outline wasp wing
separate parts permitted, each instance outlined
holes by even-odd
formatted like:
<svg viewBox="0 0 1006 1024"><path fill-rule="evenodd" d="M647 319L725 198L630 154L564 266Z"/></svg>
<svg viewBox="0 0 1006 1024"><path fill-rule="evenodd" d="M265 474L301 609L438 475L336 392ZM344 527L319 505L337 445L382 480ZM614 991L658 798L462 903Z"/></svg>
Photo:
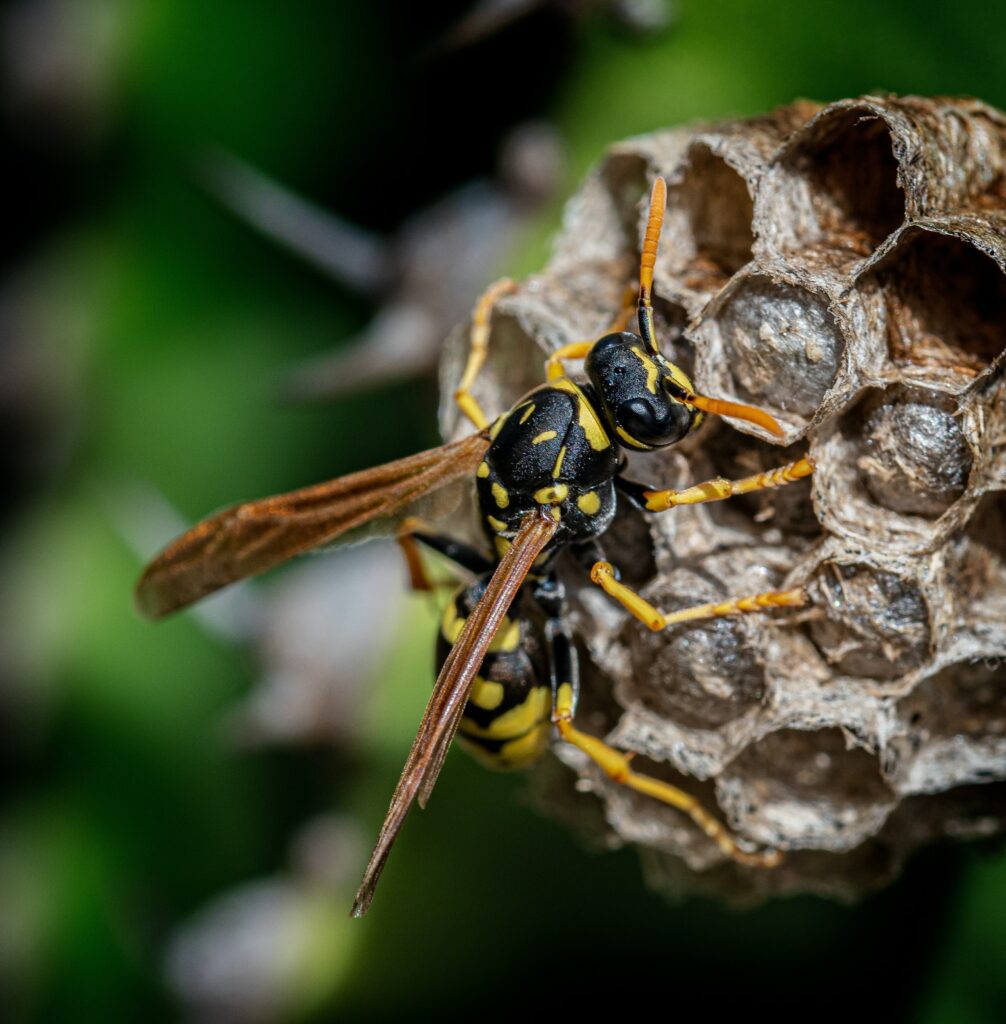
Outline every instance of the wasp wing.
<svg viewBox="0 0 1006 1024"><path fill-rule="evenodd" d="M366 913L387 858L414 800L424 806L436 781L461 718L475 678L498 627L536 559L557 530L557 522L544 509L527 513L509 550L497 566L482 598L468 619L442 667L387 813L351 911L355 917Z"/></svg>
<svg viewBox="0 0 1006 1024"><path fill-rule="evenodd" d="M374 468L285 494L233 506L200 522L170 544L145 569L136 587L137 608L149 618L158 618L185 607L228 584L258 574L308 550L337 541L351 532L381 519L391 519L429 493L474 473L489 443L485 432Z"/></svg>

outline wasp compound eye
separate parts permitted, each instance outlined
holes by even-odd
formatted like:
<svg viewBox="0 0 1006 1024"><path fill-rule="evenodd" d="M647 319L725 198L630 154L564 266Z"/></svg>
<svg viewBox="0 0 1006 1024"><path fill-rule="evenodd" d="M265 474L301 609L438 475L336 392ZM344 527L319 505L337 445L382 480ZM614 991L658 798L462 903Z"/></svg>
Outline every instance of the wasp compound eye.
<svg viewBox="0 0 1006 1024"><path fill-rule="evenodd" d="M665 446L681 439L688 433L693 419L692 411L687 407L663 395L659 395L652 399L639 397L620 403L615 412L615 422L634 442L650 447Z"/></svg>

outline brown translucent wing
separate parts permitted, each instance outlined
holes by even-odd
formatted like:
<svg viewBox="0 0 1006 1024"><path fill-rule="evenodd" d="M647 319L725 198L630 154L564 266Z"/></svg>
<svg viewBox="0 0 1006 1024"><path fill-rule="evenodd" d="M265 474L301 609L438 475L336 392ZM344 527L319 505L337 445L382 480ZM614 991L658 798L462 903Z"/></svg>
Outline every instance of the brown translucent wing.
<svg viewBox="0 0 1006 1024"><path fill-rule="evenodd" d="M237 505L205 519L170 544L147 566L136 587L136 603L146 617L158 618L189 605L224 586L262 572L318 546L331 544L353 530L382 518L394 518L425 495L475 471L488 445L488 437L482 432L461 440L368 470L281 495Z"/></svg>
<svg viewBox="0 0 1006 1024"><path fill-rule="evenodd" d="M465 624L441 670L387 813L351 911L354 916L362 916L370 906L374 891L393 844L414 801L425 807L459 723L474 680L500 623L534 563L557 529L557 522L544 510L536 510L526 515L510 548L496 568L483 596Z"/></svg>

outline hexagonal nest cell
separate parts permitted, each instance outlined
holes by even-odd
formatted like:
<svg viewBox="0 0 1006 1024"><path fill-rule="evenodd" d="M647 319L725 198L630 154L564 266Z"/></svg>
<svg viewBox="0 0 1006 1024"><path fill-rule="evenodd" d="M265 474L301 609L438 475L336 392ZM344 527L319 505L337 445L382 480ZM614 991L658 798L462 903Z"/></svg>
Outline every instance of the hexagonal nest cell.
<svg viewBox="0 0 1006 1024"><path fill-rule="evenodd" d="M732 500L710 508L710 513L715 519L720 511L733 517L743 514L761 529L775 531L789 546L800 547L802 538L818 538L821 534L821 524L815 512L811 487L783 487L761 490L735 496ZM717 475L732 480L742 479L772 470L783 464L796 461L806 454L806 446L804 442L784 448L751 436L738 435L736 431L722 430L715 433L704 446Z"/></svg>
<svg viewBox="0 0 1006 1024"><path fill-rule="evenodd" d="M922 588L915 580L861 563L840 563L831 561L823 563L808 588L815 606L824 614L809 623L810 636L829 663L845 675L878 680L896 680L927 662L931 652L931 613Z"/></svg>
<svg viewBox="0 0 1006 1024"><path fill-rule="evenodd" d="M706 145L700 143L690 147L685 161L675 178L669 183L667 223L666 229L671 264L685 286L699 292L713 293L751 259L753 240L753 201L744 177L722 157L717 155Z"/></svg>
<svg viewBox="0 0 1006 1024"><path fill-rule="evenodd" d="M647 173L647 161L642 155L629 152L616 152L609 155L599 167L599 176L611 201L617 218L624 230L627 239L634 238L637 228L640 200L645 194L648 186Z"/></svg>
<svg viewBox="0 0 1006 1024"><path fill-rule="evenodd" d="M656 634L633 622L627 626L628 642L635 685L633 695L642 705L686 727L710 729L736 718L762 701L766 693L765 673L746 624L736 619L722 618L671 631L666 635ZM669 612L699 603L724 599L723 589L694 571L681 569L673 573L667 583L646 591L646 598Z"/></svg>
<svg viewBox="0 0 1006 1024"><path fill-rule="evenodd" d="M689 782L742 844L767 843L791 852L776 873L729 866L690 819L612 782L574 750L559 757L604 807L603 844L626 842L706 871L696 887L725 893L816 891L850 896L889 877L914 848L939 836L976 834L1005 826L1006 750L1000 746L1006 640L1006 422L1001 395L1006 343L1006 117L974 101L884 97L838 102L818 112L796 105L756 119L668 130L617 144L568 206L552 264L503 302L479 396L492 416L520 396L514 389L535 377L543 354L609 324L626 281L636 278L648 187L658 174L669 180L668 216L656 266L654 301L662 350L685 368L702 394L766 408L785 428L780 438L736 419L710 422L670 450L629 455L629 478L677 487L771 471L810 452L816 464L813 480L656 514L624 509L601 541L629 585L665 609L802 585L807 604L650 632L592 584L571 556L561 570L585 664L581 727L637 752L654 774Z"/></svg>
<svg viewBox="0 0 1006 1024"><path fill-rule="evenodd" d="M976 636L983 652L996 650L995 640L989 645L989 634L998 635L999 625L1006 620L1006 491L986 493L980 500L965 528L953 540L948 560L948 572L953 576L956 600L966 612L968 621L961 634Z"/></svg>
<svg viewBox="0 0 1006 1024"><path fill-rule="evenodd" d="M894 154L890 129L886 121L866 107L823 113L813 124L806 137L799 140L784 160L787 171L804 180L809 209L801 210L795 220L803 225L795 245L822 243L850 250L860 256L868 256L902 224L905 214L905 195L899 181L899 166Z"/></svg>
<svg viewBox="0 0 1006 1024"><path fill-rule="evenodd" d="M949 666L923 682L897 705L897 715L904 733L892 744L892 763L888 771L899 792L906 794L939 792L956 786L995 781L1006 758L1006 659L994 657L959 662Z"/></svg>
<svg viewBox="0 0 1006 1024"><path fill-rule="evenodd" d="M889 353L896 364L917 366L936 365L974 377L1006 349L1006 275L998 263L965 237L912 227L900 238L896 249L863 279L864 290L879 290L886 308L886 328Z"/></svg>
<svg viewBox="0 0 1006 1024"><path fill-rule="evenodd" d="M972 466L972 455L959 418L955 414L955 402L947 396L895 387L877 392L858 408L860 451L855 460L861 479L870 495L877 503L895 511L930 517L940 516L964 493Z"/></svg>
<svg viewBox="0 0 1006 1024"><path fill-rule="evenodd" d="M955 530L966 510L956 506L967 490L973 465L973 454L955 397L932 387L897 385L868 389L860 400L825 431L813 448L819 471L814 482L818 512L825 527L848 540L867 543L884 536L891 550L922 549Z"/></svg>
<svg viewBox="0 0 1006 1024"><path fill-rule="evenodd" d="M775 411L809 417L817 410L836 376L845 346L844 336L825 295L798 285L782 282L762 274L752 274L733 282L709 319L709 325L721 338L726 362L735 384L736 393L742 400Z"/></svg>
<svg viewBox="0 0 1006 1024"><path fill-rule="evenodd" d="M877 756L859 748L850 747L844 735L837 729L810 731L787 729L772 733L746 749L721 776L717 788L720 801L738 827L761 842L790 849L850 849L877 832L897 800L881 774Z"/></svg>

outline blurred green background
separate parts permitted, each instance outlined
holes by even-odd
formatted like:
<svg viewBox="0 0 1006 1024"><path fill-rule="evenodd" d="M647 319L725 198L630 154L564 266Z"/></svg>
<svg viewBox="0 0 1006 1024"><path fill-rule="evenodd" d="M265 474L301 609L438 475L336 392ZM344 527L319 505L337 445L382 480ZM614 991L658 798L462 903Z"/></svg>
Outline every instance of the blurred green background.
<svg viewBox="0 0 1006 1024"><path fill-rule="evenodd" d="M538 216L523 219L494 272L527 273L542 263L565 196L610 141L690 119L754 114L801 96L825 100L874 91L969 93L1006 107L1006 6L980 4L678 0L664 25L645 32L632 4L545 3L467 45L443 45L471 3L268 4L253 0L20 0L0 6L8 179L0 308L0 422L10 497L3 507L0 678L4 810L0 826L0 982L4 1020L262 1020L501 1019L615 1001L625 1014L653 999L667 1017L720 1013L935 1022L994 1022L1006 1019L1006 858L994 848L937 848L915 859L898 883L850 908L807 897L741 913L696 900L673 906L645 890L635 855L586 853L566 830L522 806L523 780L493 775L453 755L428 812L411 818L366 921L346 918L355 883L429 691L434 610L417 597L373 620L373 666L358 683L353 734L238 744L225 724L261 672L257 652L191 614L153 627L132 612L129 593L141 563L170 532L157 524L158 495L188 522L226 503L335 476L437 443L435 386L429 377L308 406L275 400L282 373L365 328L379 303L331 280L231 214L200 179L200 161L211 149L229 152L301 195L382 236L453 189L494 175L499 147L512 128L531 119L549 125L566 150L564 178ZM269 595L282 572L254 592Z"/></svg>

